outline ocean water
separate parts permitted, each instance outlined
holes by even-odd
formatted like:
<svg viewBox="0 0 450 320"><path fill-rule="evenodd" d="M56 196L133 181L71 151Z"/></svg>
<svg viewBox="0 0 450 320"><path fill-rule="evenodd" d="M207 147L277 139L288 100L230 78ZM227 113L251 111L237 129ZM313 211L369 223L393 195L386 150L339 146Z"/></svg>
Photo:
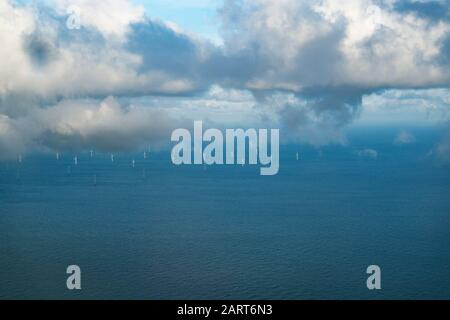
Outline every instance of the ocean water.
<svg viewBox="0 0 450 320"><path fill-rule="evenodd" d="M283 146L281 150L280 173L272 177L259 176L259 167L243 166L172 166L169 152L151 153L146 161L141 154L118 154L112 164L109 155L97 154L91 159L89 153L78 154L78 166L73 165L73 155L62 154L59 162L50 154L27 155L22 162L0 162L0 299L332 299L450 299L450 168L438 162L430 154L440 134L426 129L415 131L417 143L397 147L392 143L395 130L379 129L350 133L348 145L317 148L309 146ZM82 272L82 291L66 290L66 267L72 264L80 265ZM366 268L374 263L382 268L382 291L369 291L366 286ZM377 159L361 156L358 151L371 148L378 152ZM130 165L133 157L136 161L135 169ZM295 153L300 152L300 161L296 160Z"/></svg>

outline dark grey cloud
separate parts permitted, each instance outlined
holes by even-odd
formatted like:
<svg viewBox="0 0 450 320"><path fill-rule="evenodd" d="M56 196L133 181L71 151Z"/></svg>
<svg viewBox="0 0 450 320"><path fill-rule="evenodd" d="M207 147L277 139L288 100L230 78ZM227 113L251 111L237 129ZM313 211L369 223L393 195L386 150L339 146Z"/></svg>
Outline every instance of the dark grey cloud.
<svg viewBox="0 0 450 320"><path fill-rule="evenodd" d="M159 70L182 76L196 73L200 58L199 45L186 35L180 34L160 23L148 19L141 23L132 25L131 30L127 39L127 48L130 52L138 54L143 58L142 64L139 68L139 72L144 72L151 70Z"/></svg>
<svg viewBox="0 0 450 320"><path fill-rule="evenodd" d="M34 33L24 38L24 42L25 50L28 54L30 59L34 65L38 67L47 65L49 63L55 58L56 60L57 50L53 43L43 34L38 33Z"/></svg>

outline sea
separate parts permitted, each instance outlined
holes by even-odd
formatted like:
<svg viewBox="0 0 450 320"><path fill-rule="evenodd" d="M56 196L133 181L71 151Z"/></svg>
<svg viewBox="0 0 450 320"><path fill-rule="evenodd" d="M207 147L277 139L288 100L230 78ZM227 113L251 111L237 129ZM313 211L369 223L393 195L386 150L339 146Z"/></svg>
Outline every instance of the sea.
<svg viewBox="0 0 450 320"><path fill-rule="evenodd" d="M53 152L36 152L23 155L21 161L0 161L0 299L220 299L291 299L295 300L330 299L450 299L450 167L435 157L434 151L443 132L426 128L410 128L416 139L413 143L398 145L393 142L397 132L395 128L372 128L348 132L347 143L322 146L288 144L281 146L279 175L261 177L258 166L202 166L174 166L170 158L170 150L150 151L145 159L142 152L117 153L112 162L110 154L83 152L77 154L61 152L58 160ZM381 268L381 290L369 290L367 286L367 267L375 264ZM81 268L81 290L68 290L66 283L70 264Z"/></svg>

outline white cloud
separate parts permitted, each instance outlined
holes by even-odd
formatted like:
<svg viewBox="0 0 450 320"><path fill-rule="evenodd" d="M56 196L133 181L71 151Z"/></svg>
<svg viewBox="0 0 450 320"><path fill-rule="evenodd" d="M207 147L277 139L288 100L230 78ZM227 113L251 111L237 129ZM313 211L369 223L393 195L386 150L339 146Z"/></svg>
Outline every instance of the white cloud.
<svg viewBox="0 0 450 320"><path fill-rule="evenodd" d="M361 112L359 116L355 121L355 125L414 125L420 124L429 125L438 125L447 122L450 118L450 91L446 89L399 90L398 90L385 90L367 95L363 97Z"/></svg>
<svg viewBox="0 0 450 320"><path fill-rule="evenodd" d="M365 149L357 152L357 153L359 157L368 159L377 160L378 158L378 153L376 150L372 149Z"/></svg>
<svg viewBox="0 0 450 320"><path fill-rule="evenodd" d="M359 115L363 104L362 120L398 121L426 119L433 124L448 118L449 89L448 47L450 43L450 19L443 18L435 19L414 10L398 9L399 0L351 0L338 2L330 0L257 0L225 1L219 15L222 20L223 44L217 46L200 37L193 36L166 23L149 20L141 7L128 0L110 0L99 2L83 0L49 0L36 6L18 5L14 0L2 0L0 4L0 36L3 48L0 52L0 110L1 121L0 148L11 154L28 145L76 147L92 144L104 148L133 148L140 144L139 133L146 139L160 136L158 130L145 130L145 120L161 117L184 119L203 117L220 126L230 123L281 127L293 140L319 145L331 142L346 143L341 129ZM152 104L159 103L157 115L141 107L131 110L117 105L109 98L102 108L95 102L109 96L121 98L148 97ZM80 8L81 30L70 30L66 27L67 7L73 5ZM209 2L194 1L187 5L210 6ZM104 132L116 140L106 139ZM11 140L17 147L9 146Z"/></svg>
<svg viewBox="0 0 450 320"><path fill-rule="evenodd" d="M399 133L394 140L394 143L397 145L405 145L414 143L416 140L415 136L412 134L406 131L403 131Z"/></svg>
<svg viewBox="0 0 450 320"><path fill-rule="evenodd" d="M160 109L142 107L130 105L125 106L118 103L117 99L109 97L101 101L83 100L65 100L51 107L34 109L26 116L16 119L12 119L5 116L0 116L0 155L7 158L15 157L31 148L44 149L50 149L55 151L74 150L83 150L93 148L100 151L129 151L152 145L158 147L163 145L172 129L180 125L180 120L172 118Z"/></svg>
<svg viewBox="0 0 450 320"><path fill-rule="evenodd" d="M380 20L372 19L368 9L377 5L380 1L362 0L334 1L330 0L282 0L278 1L260 0L244 0L239 2L227 1L222 13L225 23L226 46L234 54L245 51L251 51L258 63L264 65L245 83L249 88L264 89L271 89L275 88L300 91L305 88L316 86L327 87L352 86L369 89L374 88L416 86L427 86L448 83L449 72L435 63L441 52L441 45L450 30L448 23L431 24L426 19L410 14L401 14L393 10L391 2L384 2L384 6L380 6Z"/></svg>
<svg viewBox="0 0 450 320"><path fill-rule="evenodd" d="M176 75L169 70L155 68L142 71L144 57L142 52L133 52L127 48L126 38L121 41L115 41L119 37L124 37L131 29L132 24L140 22L149 28L156 28L150 21L143 22L141 9L133 7L129 1L121 0L110 0L100 3L89 1L57 1L57 13L61 14L62 22L47 14L39 14L30 6L14 6L12 0L1 1L0 33L4 47L0 52L0 96L34 96L44 100L50 100L59 97L91 97L113 95L158 93L165 94L175 94L189 92L197 89L197 85L190 75ZM90 30L68 30L64 22L67 17L64 7L73 3L80 6ZM178 35L161 25L160 30L165 30L167 36L176 39ZM44 6L43 10L53 10ZM191 41L184 36L186 42Z"/></svg>

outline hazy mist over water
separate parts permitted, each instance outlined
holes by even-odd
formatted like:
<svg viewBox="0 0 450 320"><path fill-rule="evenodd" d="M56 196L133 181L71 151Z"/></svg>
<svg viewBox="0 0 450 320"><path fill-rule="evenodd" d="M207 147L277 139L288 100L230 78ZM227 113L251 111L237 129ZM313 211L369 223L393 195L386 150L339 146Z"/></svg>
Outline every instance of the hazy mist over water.
<svg viewBox="0 0 450 320"><path fill-rule="evenodd" d="M52 298L215 299L309 299L450 298L450 183L450 169L429 155L441 133L425 129L415 129L415 143L400 146L393 143L394 131L381 128L371 130L351 132L347 146L329 146L318 149L308 146L281 146L279 175L271 177L259 176L259 166L176 167L171 164L169 152L150 153L145 161L142 154L117 155L113 164L108 154L96 154L92 159L88 152L78 155L78 165L74 166L73 155L62 154L59 161L52 155L29 155L21 162L0 162L0 298ZM77 263L82 269L82 291L72 293L66 289L66 266ZM366 289L366 267L377 263L382 269L382 290L375 292Z"/></svg>

